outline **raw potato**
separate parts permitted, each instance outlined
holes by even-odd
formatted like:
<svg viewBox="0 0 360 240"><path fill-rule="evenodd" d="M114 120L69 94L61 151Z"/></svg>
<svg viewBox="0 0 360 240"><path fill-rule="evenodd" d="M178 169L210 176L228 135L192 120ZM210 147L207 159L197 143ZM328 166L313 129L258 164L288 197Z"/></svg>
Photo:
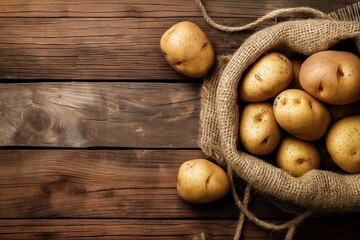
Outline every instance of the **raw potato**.
<svg viewBox="0 0 360 240"><path fill-rule="evenodd" d="M184 200L191 203L206 203L214 201L223 197L229 192L230 188L230 183L229 179L227 175L223 169L217 165L205 159L193 159L185 162L181 165L178 172L177 189L179 196Z"/></svg>
<svg viewBox="0 0 360 240"><path fill-rule="evenodd" d="M189 77L198 78L205 76L215 61L215 53L212 45L205 33L194 23L188 21L184 21L176 24L166 31L161 38L160 43L161 50L164 54L167 61L174 70Z"/></svg>
<svg viewBox="0 0 360 240"><path fill-rule="evenodd" d="M360 115L357 115L344 118L335 123L329 130L326 137L326 147L331 157L336 164L344 170L350 173L360 173Z"/></svg>
<svg viewBox="0 0 360 240"><path fill-rule="evenodd" d="M241 115L240 123L239 128L239 134L240 140L242 144L250 153L258 155L264 155L269 153L273 151L276 147L280 141L281 135L281 130L274 116L272 104L267 102L263 102L259 103L251 103L246 106L243 111Z"/></svg>
<svg viewBox="0 0 360 240"><path fill-rule="evenodd" d="M266 55L261 58L251 67L242 80L240 84L239 91L239 95L241 100L249 102L260 102L266 100L275 96L283 90L286 89L291 82L293 77L293 69L292 65L290 61L287 57L282 54L275 52L273 52Z"/></svg>
<svg viewBox="0 0 360 240"><path fill-rule="evenodd" d="M321 162L321 157L319 151L315 145L311 142L303 141L294 137L290 136L285 136L282 140L279 145L278 151L276 155L276 161L279 167L285 171L290 173L293 177L299 177L309 171L313 169L319 169Z"/></svg>
<svg viewBox="0 0 360 240"><path fill-rule="evenodd" d="M324 102L335 105L339 105L348 104L360 100L360 59L352 53L339 51L322 51L314 54L304 61L300 70L300 83L304 90L306 91L314 97Z"/></svg>
<svg viewBox="0 0 360 240"><path fill-rule="evenodd" d="M326 132L330 123L331 119L329 111L323 104L304 91L297 89L287 89L279 94L275 99L273 105L275 118L281 127L289 133L300 139L310 141L320 139Z"/></svg>

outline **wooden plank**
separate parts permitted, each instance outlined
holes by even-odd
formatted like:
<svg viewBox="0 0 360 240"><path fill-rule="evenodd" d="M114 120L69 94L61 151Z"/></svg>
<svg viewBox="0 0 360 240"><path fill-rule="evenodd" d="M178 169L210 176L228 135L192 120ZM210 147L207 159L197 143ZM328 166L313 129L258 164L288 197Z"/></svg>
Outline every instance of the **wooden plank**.
<svg viewBox="0 0 360 240"><path fill-rule="evenodd" d="M159 42L162 34L172 25L186 18L196 23L205 31L218 54L232 54L253 31L247 31L240 33L227 34L211 28L200 15L193 3L176 2L172 5L158 5L158 1L152 4L143 2L138 5L131 2L125 2L123 6L119 4L120 12L130 12L130 16L121 18L105 17L96 18L92 16L93 12L105 12L117 13L114 1L100 5L94 1L90 3L83 1L74 1L63 4L58 4L53 1L41 3L33 1L19 1L14 3L10 1L0 1L4 6L2 15L0 9L0 79L48 79L61 80L65 79L84 80L116 80L131 79L154 80L175 79L188 80L183 76L178 74L169 67L159 48ZM218 13L222 23L230 25L242 25L253 21L267 10L288 5L285 1L279 5L268 2L267 4L260 1L253 1L244 7L235 3L245 14L238 13L236 9L232 8L234 1L227 1L224 6L213 3L214 11ZM39 17L40 12L46 15L57 16L57 14L73 15L66 11L78 12L77 8L91 11L86 15L92 15L85 18L55 18ZM336 4L323 4L327 1L322 0L313 4L326 12L347 4L347 2ZM157 8L161 9L165 8L162 12L171 12L168 8L177 9L173 12L180 12L181 17L157 17L160 11L153 10ZM133 17L131 12L146 12L150 14L139 18ZM7 12L18 14L22 18L7 17ZM235 17L229 18L227 12L234 9ZM110 9L102 11L103 5ZM187 15L189 6L193 10ZM312 6L312 0L306 4ZM196 16L192 16L191 12L196 12ZM143 10L130 10L139 8ZM291 6L296 6L295 1ZM255 8L251 7L254 2ZM71 10L74 6L75 10Z"/></svg>
<svg viewBox="0 0 360 240"><path fill-rule="evenodd" d="M168 150L158 151L135 150L107 151L33 150L0 150L0 218L27 218L66 217L77 218L81 217L114 218L172 218L227 217L236 214L236 209L230 197L212 205L203 206L198 208L182 201L178 196L176 190L176 180L178 167L186 160L203 157L200 151L181 150L175 151ZM208 211L208 206L212 206L215 211ZM226 206L219 208L224 202Z"/></svg>
<svg viewBox="0 0 360 240"><path fill-rule="evenodd" d="M213 203L196 205L186 203L179 198L176 191L176 180L178 168L186 160L204 157L201 150L96 150L0 150L0 218L51 218L58 217L81 218L93 217L101 218L229 218L237 219L239 213L230 195ZM258 217L290 217L290 215L282 212L262 197L253 195L251 208Z"/></svg>
<svg viewBox="0 0 360 240"><path fill-rule="evenodd" d="M62 238L73 239L77 238L84 239L166 239L186 239L191 240L202 232L206 232L208 236L214 237L216 239L229 239L233 231L234 225L234 221L228 221L224 220L220 221L202 220L146 220L111 220L103 219L101 220L34 220L30 221L24 220L16 220L12 221L4 220L0 220L0 237L4 239L64 239Z"/></svg>
<svg viewBox="0 0 360 240"><path fill-rule="evenodd" d="M200 16L200 12L196 6L194 0L187 1L179 0L174 0L165 3L157 1L145 0L125 0L120 1L114 0L99 1L95 0L69 0L60 2L55 0L45 0L41 1L33 0L2 0L0 3L0 16L7 17L103 17L189 17ZM281 8L290 7L307 6L316 8L326 12L335 10L356 1L350 0L335 1L328 5L328 0L306 1L302 1L301 4L297 1L279 0L275 1L271 0L256 1L258 0L238 1L231 0L215 1L209 1L203 0L206 7L212 16L218 17L261 16L270 10Z"/></svg>
<svg viewBox="0 0 360 240"><path fill-rule="evenodd" d="M0 84L0 146L41 146L64 147L92 147L96 146L117 147L155 148L198 148L197 144L199 105L199 93L200 83L175 83L107 82L85 83L64 82L54 83L8 84Z"/></svg>
<svg viewBox="0 0 360 240"><path fill-rule="evenodd" d="M147 220L143 219L103 219L99 220L93 219L67 219L51 220L36 219L32 220L0 220L0 237L7 240L18 239L73 239L77 238L84 239L166 239L196 240L198 239L215 240L222 240L233 239L236 224L236 220L207 220L203 219L191 220L167 220L151 219ZM348 216L344 218L308 219L297 229L294 240L301 239L332 239L351 240L358 239L360 232L358 226L360 222L359 218L352 218ZM246 222L241 239L284 239L285 234L284 231L278 232L273 232L262 229L252 223Z"/></svg>
<svg viewBox="0 0 360 240"><path fill-rule="evenodd" d="M172 25L185 19L181 18L123 18L119 19L115 18L0 18L0 79L20 79L67 80L71 79L82 80L156 80L162 81L176 79L188 81L190 80L172 70L165 59L159 45L162 34ZM245 32L231 34L223 33L212 28L201 18L188 18L200 25L208 35L218 54L228 54L233 52L249 34ZM233 22L246 21L248 19L232 19Z"/></svg>

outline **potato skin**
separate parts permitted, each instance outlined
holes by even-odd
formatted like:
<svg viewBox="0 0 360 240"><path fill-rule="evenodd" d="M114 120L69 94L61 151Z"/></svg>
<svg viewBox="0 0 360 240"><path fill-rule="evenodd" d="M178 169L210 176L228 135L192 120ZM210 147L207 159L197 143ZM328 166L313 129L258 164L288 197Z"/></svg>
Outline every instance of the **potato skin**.
<svg viewBox="0 0 360 240"><path fill-rule="evenodd" d="M249 102L259 102L264 101L275 96L287 87L291 83L293 76L293 68L290 60L284 55L276 52L272 52L260 58L249 70L244 77L240 83L239 90L239 96L241 100Z"/></svg>
<svg viewBox="0 0 360 240"><path fill-rule="evenodd" d="M206 203L214 201L223 197L229 192L230 188L230 182L228 177L226 173L222 168L215 164L205 159L193 159L185 162L181 165L178 172L177 183L177 190L180 197L184 200L191 203Z"/></svg>
<svg viewBox="0 0 360 240"><path fill-rule="evenodd" d="M240 140L242 144L246 150L253 154L260 155L264 155L269 153L273 151L276 147L280 141L281 137L281 131L280 127L276 121L273 111L272 103L267 102L263 102L259 103L251 103L246 106L243 110L241 116L239 128L239 134Z"/></svg>
<svg viewBox="0 0 360 240"><path fill-rule="evenodd" d="M346 117L333 124L329 130L326 136L326 147L333 161L341 168L347 172L352 173L360 173L360 115L356 115L354 116Z"/></svg>
<svg viewBox="0 0 360 240"><path fill-rule="evenodd" d="M355 55L349 52L335 51L328 50L319 52L312 55L305 60L301 67L299 77L300 83L303 89L314 97L326 103L334 105L339 105L348 104L360 100L360 59Z"/></svg>
<svg viewBox="0 0 360 240"><path fill-rule="evenodd" d="M297 89L287 89L279 94L275 99L273 105L275 118L281 127L289 133L300 139L310 141L320 139L326 132L329 126L331 119L329 111L323 104L304 91Z"/></svg>
<svg viewBox="0 0 360 240"><path fill-rule="evenodd" d="M303 141L292 136L287 135L283 137L282 141L280 142L278 150L275 158L277 163L279 167L285 171L290 173L293 177L299 177L309 171L313 169L318 169L321 164L321 158L320 153L314 143L306 141Z"/></svg>
<svg viewBox="0 0 360 240"><path fill-rule="evenodd" d="M204 32L194 23L187 21L182 21L169 28L162 36L160 40L160 47L165 56L166 59L170 66L176 71L186 76L194 78L199 78L205 76L215 61L215 54L213 46Z"/></svg>

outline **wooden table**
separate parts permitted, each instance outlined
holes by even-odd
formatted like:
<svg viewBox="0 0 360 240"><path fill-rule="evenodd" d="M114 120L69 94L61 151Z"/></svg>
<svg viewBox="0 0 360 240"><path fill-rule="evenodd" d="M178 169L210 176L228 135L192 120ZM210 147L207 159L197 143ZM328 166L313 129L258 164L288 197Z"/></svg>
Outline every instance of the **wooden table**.
<svg viewBox="0 0 360 240"><path fill-rule="evenodd" d="M230 34L220 32L207 25L193 1L177 0L168 1L140 0L117 1L113 0L68 0L64 1L44 0L1 0L0 5L0 160L0 239L196 239L203 233L207 239L232 239L239 213L230 195L212 204L196 205L183 202L178 196L176 190L176 177L178 168L185 160L204 157L197 144L201 79L189 79L174 72L167 64L159 48L159 40L164 31L175 23L185 19L195 22L207 33L218 54L232 54L248 36L258 29ZM316 1L258 0L238 1L232 0L216 1L204 1L210 15L220 22L233 25L241 25L252 21L271 10L284 7L309 6L328 13L355 1L336 1L320 0ZM314 217L305 221L297 231L296 239L359 239L360 232L359 227L360 221L358 213L324 218ZM291 215L283 213L257 194L252 200L251 207L258 217L278 223L290 219ZM251 222L246 221L242 239L282 239L285 232L269 232L258 227Z"/></svg>

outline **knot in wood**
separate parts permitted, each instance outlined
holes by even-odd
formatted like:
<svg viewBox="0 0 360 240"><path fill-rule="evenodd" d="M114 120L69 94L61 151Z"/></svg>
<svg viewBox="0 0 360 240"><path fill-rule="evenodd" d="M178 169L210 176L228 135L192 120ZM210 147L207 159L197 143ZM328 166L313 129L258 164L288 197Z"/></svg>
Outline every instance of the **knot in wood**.
<svg viewBox="0 0 360 240"><path fill-rule="evenodd" d="M38 107L34 106L28 106L30 107L26 108L22 115L22 119L24 124L28 127L38 132L47 130L50 128L51 124L51 117L49 113L42 109Z"/></svg>

